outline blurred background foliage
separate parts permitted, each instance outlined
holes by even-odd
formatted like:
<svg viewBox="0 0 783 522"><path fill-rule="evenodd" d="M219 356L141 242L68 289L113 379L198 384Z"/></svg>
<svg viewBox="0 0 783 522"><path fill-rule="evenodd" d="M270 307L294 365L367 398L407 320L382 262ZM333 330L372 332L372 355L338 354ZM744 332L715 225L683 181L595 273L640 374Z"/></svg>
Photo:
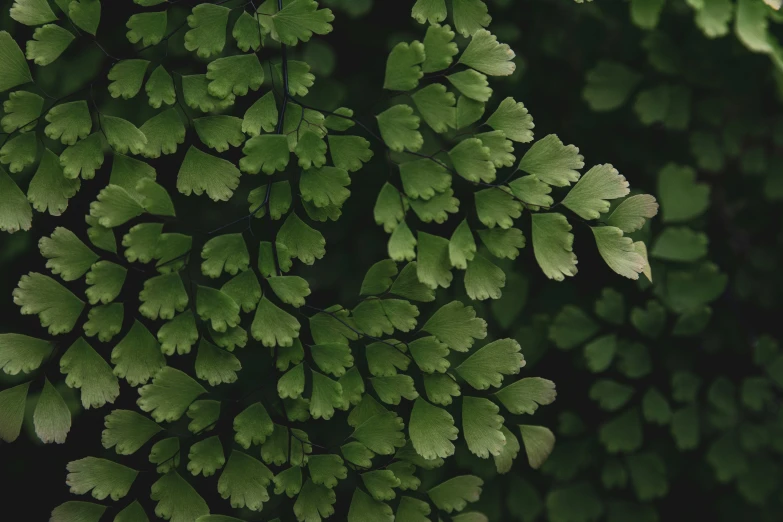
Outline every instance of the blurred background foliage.
<svg viewBox="0 0 783 522"><path fill-rule="evenodd" d="M533 372L558 384L558 401L538 412L540 424L552 427L558 438L555 450L541 470L533 472L521 458L507 475L498 476L491 462L472 458L453 463L485 479L484 494L476 506L494 521L609 522L695 520L783 521L783 417L780 413L783 364L777 341L781 336L781 201L783 197L782 61L774 39L780 15L756 0L768 19L769 49L749 44L747 35L737 29L744 1L718 0L595 0L581 5L570 0L491 0L494 32L517 52L517 73L494 84L498 95L522 101L534 115L538 136L555 133L566 143L576 143L589 164L611 162L638 190L656 195L663 209L638 235L648 241L655 283L620 280L604 265L590 240L574 246L580 253L580 274L563 284L548 281L528 253L502 267L509 277L501 300L473 304L497 337L516 337ZM319 79L307 100L326 109L349 103L361 120L369 121L385 101L367 97L367 85L382 83L385 55L396 42L415 38L418 31L406 1L324 0L337 14L332 35L299 47ZM386 255L385 237L372 221L368 204L385 180L384 158L380 154L354 180L342 220L321 227L331 246L326 257L310 269L315 291L324 304L354 297L367 266ZM31 435L0 449L4 477L14 477L4 490L6 512L21 512L30 520L45 520L50 508L66 499L65 463L81 457L103 425L103 411L80 412L77 399L70 401L79 419L66 446L39 445ZM54 228L54 218L37 215L31 232L0 236L0 332L40 330L35 317L21 317L10 296L21 274L44 268L33 239ZM107 58L98 48L71 49L56 64L42 69L40 85L52 95L69 92L92 80ZM224 208L185 198L176 205L195 226L216 221ZM80 223L91 197L81 193L64 217L67 223ZM100 35L108 52L123 45L124 33ZM11 23L4 9L0 25L22 40L26 29ZM459 294L461 287L437 295L444 303ZM730 9L712 21L703 11ZM44 496L45 502L28 503L29 494ZM117 104L118 116L129 105Z"/></svg>

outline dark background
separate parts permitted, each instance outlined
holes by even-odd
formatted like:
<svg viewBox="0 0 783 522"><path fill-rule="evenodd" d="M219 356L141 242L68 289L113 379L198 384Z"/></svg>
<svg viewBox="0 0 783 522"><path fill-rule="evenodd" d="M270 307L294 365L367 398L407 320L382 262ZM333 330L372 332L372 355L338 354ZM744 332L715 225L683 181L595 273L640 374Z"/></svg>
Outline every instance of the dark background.
<svg viewBox="0 0 783 522"><path fill-rule="evenodd" d="M567 0L526 0L509 7L489 6L496 19L491 29L509 40L518 57L518 72L509 79L495 79L495 103L507 95L524 102L535 119L537 139L551 133L579 147L588 165L611 162L639 190L655 193L655 175L666 162L691 162L687 140L662 128L641 126L627 107L611 114L591 113L580 96L585 74L600 59L612 58L631 64L644 62L644 52L637 44L643 33L628 22L626 2L600 0L601 17L592 6L578 6ZM409 2L376 1L368 15L354 19L337 10L333 33L323 38L336 56L336 66L328 77L320 77L309 103L327 109L342 105L352 106L358 117L369 123L388 101L380 92L388 49L396 41L423 37L423 29L409 17ZM65 464L98 450L105 409L79 412L65 445L43 445L24 433L14 445L0 444L0 460L4 485L0 495L7 520L47 520L51 508L70 498L65 481ZM312 303L320 307L355 299L363 273L372 263L384 257L386 236L372 220L372 203L388 172L383 155L376 150L374 161L352 177L352 194L339 221L318 225L327 240L327 256L305 272L313 290ZM506 298L526 301L520 316L507 329L492 319L491 306L481 306L497 337L515 333L520 326L529 325L536 314L554 314L565 303L590 304L607 283L622 291L631 305L646 301L634 282L619 279L600 261L591 238L576 229L575 251L579 253L579 275L561 284L547 281L535 265L530 247L524 250L512 269L527 278L527 291ZM719 209L705 218L704 226L711 238L710 257L729 273L744 262L743 255L767 238L779 234L780 207L744 205L740 213L720 206L740 192L748 202L760 197L760 190L731 175L712 180L699 174L713 184L713 205ZM86 182L60 219L36 214L31 232L0 236L0 332L12 331L47 337L35 317L21 316L10 295L21 275L31 271L45 272L44 262L36 252L36 240L59 225L78 230L101 183ZM744 92L752 84L756 95L743 98L754 112L776 106L775 87L764 58L744 52L732 38L702 44L704 38L687 18L672 16L665 20L685 44L698 40L709 60L693 60L692 76L710 78L711 67L731 67L736 84L721 82L721 96ZM558 402L537 412L536 421L554 428L560 405L583 412L595 408L586 395L594 376L571 365L572 354L547 349L545 344L534 353L525 352L532 373L557 382ZM671 481L670 494L660 505L661 520L716 520L723 507L714 501L724 491L704 476L704 469L678 468L673 454L676 479ZM87 83L111 61L88 40L77 40L50 73L37 67L43 87L55 97ZM168 230L188 232L208 230L246 212L241 193L257 186L262 179L244 176L238 194L228 205L214 205L204 197L175 198L180 217ZM778 310L739 301L730 289L720 302L715 321L728 320L738 338L748 339L762 331L779 331ZM129 1L105 3L98 39L110 55L125 57L131 49L121 30L128 15L140 9ZM141 105L112 101L107 94L105 77L96 79L94 91L99 104L140 124L153 113L148 107L133 111ZM173 189L178 165L187 147L181 146L177 155L154 161L162 184ZM742 372L732 352L706 359L705 373ZM0 19L22 45L32 31L11 23L4 9ZM544 489L549 482L520 464L514 469ZM204 70L186 54L175 69L185 73ZM132 405L137 393L124 384L117 406ZM708 80L696 86L695 98L714 89ZM253 227L261 237L270 232L264 219ZM181 48L183 30L171 39L171 49ZM97 177L108 178L107 162ZM46 372L58 376L59 369L51 366ZM750 350L745 341L736 350ZM243 103L253 102L256 95L249 95ZM186 12L179 8L177 21Z"/></svg>

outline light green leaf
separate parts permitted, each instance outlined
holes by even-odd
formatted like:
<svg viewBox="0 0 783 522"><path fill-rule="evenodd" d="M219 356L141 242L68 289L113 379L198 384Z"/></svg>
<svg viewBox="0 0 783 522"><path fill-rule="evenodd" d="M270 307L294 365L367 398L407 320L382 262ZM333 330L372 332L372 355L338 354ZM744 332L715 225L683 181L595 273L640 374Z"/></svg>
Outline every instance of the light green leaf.
<svg viewBox="0 0 783 522"><path fill-rule="evenodd" d="M528 143L533 140L533 130L534 126L533 119L522 102L516 102L513 98L509 97L503 100L496 110L487 120L486 124L497 131L502 131L506 137L510 140L521 143Z"/></svg>
<svg viewBox="0 0 783 522"><path fill-rule="evenodd" d="M232 31L232 35L235 39L237 43L237 47L244 52L252 51L258 51L262 43L262 38L261 31L263 30L258 21L258 15L252 15L244 10L236 21Z"/></svg>
<svg viewBox="0 0 783 522"><path fill-rule="evenodd" d="M229 352L220 349L202 338L199 345L195 365L196 376L200 379L208 381L211 386L216 386L223 383L234 383L237 379L236 371L241 370L242 366L237 358Z"/></svg>
<svg viewBox="0 0 783 522"><path fill-rule="evenodd" d="M432 405L420 397L415 401L409 422L409 437L417 454L427 460L432 460L438 458L445 458L454 454L455 448L451 441L457 440L459 430L455 427L453 417L445 410Z"/></svg>
<svg viewBox="0 0 783 522"><path fill-rule="evenodd" d="M435 222L439 224L443 223L448 220L449 214L456 213L459 209L459 200L454 197L454 192L451 188L447 188L443 193L439 193L427 200L419 199L409 199L407 202L414 211L420 220L426 223Z"/></svg>
<svg viewBox="0 0 783 522"><path fill-rule="evenodd" d="M417 274L420 281L427 286L434 290L440 287L446 288L450 286L452 278L451 269L451 265L449 257L449 241L442 237L429 234L423 232L419 232L418 243Z"/></svg>
<svg viewBox="0 0 783 522"><path fill-rule="evenodd" d="M2 128L5 133L11 133L17 130L20 132L26 132L34 129L42 113L44 101L42 97L36 94L25 91L14 91L9 94L9 97L3 104L4 115L0 121Z"/></svg>
<svg viewBox="0 0 783 522"><path fill-rule="evenodd" d="M506 280L505 273L498 267L481 255L476 255L473 260L468 262L464 282L466 292L471 299L479 300L494 299L500 299L502 294L501 289L505 286Z"/></svg>
<svg viewBox="0 0 783 522"><path fill-rule="evenodd" d="M394 277L398 272L396 263L393 260L387 259L376 263L369 269L364 278L361 286L360 295L364 296L371 295L377 295L385 293L392 286Z"/></svg>
<svg viewBox="0 0 783 522"><path fill-rule="evenodd" d="M185 33L184 41L185 48L189 51L196 51L199 57L208 58L221 52L224 48L227 22L230 9L226 7L217 5L204 3L194 7L187 19L188 24L191 29Z"/></svg>
<svg viewBox="0 0 783 522"><path fill-rule="evenodd" d="M259 136L262 130L268 133L274 132L278 118L278 111L273 91L269 91L268 93L261 97L245 112L243 120L242 131L251 136Z"/></svg>
<svg viewBox="0 0 783 522"><path fill-rule="evenodd" d="M32 26L44 24L59 19L52 10L49 4L46 0L15 0L10 9L9 13L12 19L25 25Z"/></svg>
<svg viewBox="0 0 783 522"><path fill-rule="evenodd" d="M214 149L218 152L224 152L229 150L229 146L240 147L245 140L245 136L241 129L242 125L242 119L236 117L223 115L198 118L193 120L194 126L199 137L202 142L209 147Z"/></svg>
<svg viewBox="0 0 783 522"><path fill-rule="evenodd" d="M400 175L406 195L412 198L419 198L428 200L438 193L442 193L451 187L451 176L446 169L438 162L432 161L428 159L422 159L400 164Z"/></svg>
<svg viewBox="0 0 783 522"><path fill-rule="evenodd" d="M650 219L656 215L658 211L658 204L656 200L653 196L645 194L639 194L627 198L621 202L609 216L606 221L609 226L613 226L619 228L625 233L631 233L641 229L644 224L646 219Z"/></svg>
<svg viewBox="0 0 783 522"><path fill-rule="evenodd" d="M478 501L482 490L483 480L478 477L470 475L462 475L450 479L434 487L426 492L436 507L449 513L462 511L466 506L468 502L474 502Z"/></svg>
<svg viewBox="0 0 783 522"><path fill-rule="evenodd" d="M362 473L361 477L365 487L375 500L380 501L386 501L394 499L397 496L393 489L399 487L400 483L399 479L395 476L393 472L389 470L375 470Z"/></svg>
<svg viewBox="0 0 783 522"><path fill-rule="evenodd" d="M370 378L370 380L377 395L381 401L387 404L399 405L402 398L409 400L415 400L418 396L413 379L407 375L395 375L394 376Z"/></svg>
<svg viewBox="0 0 783 522"><path fill-rule="evenodd" d="M336 501L336 495L334 491L322 485L315 484L312 480L308 479L303 485L294 505L294 512L299 522L321 522L321 520L330 517L334 512L334 505ZM297 3L309 3L310 0L294 0L290 5ZM314 1L313 5L318 5Z"/></svg>
<svg viewBox="0 0 783 522"><path fill-rule="evenodd" d="M32 209L24 194L1 166L0 168L0 191L4 196L3 204L0 207L0 231L12 233L22 230L29 230L32 224Z"/></svg>
<svg viewBox="0 0 783 522"><path fill-rule="evenodd" d="M767 54L774 52L774 45L771 41L772 37L768 29L768 18L769 9L761 3L750 0L738 0L735 23L735 30L738 38L747 48L754 52Z"/></svg>
<svg viewBox="0 0 783 522"><path fill-rule="evenodd" d="M609 211L610 207L609 199L615 199L626 196L629 192L628 183L625 178L609 164L595 166L582 176L577 183L568 193L561 203L584 219L590 220L600 218L601 214Z"/></svg>
<svg viewBox="0 0 783 522"><path fill-rule="evenodd" d="M506 188L494 187L478 191L474 194L476 209L479 219L483 224L491 228L497 225L504 229L510 229L514 224L514 219L520 218L523 207L521 203L514 198Z"/></svg>
<svg viewBox="0 0 783 522"><path fill-rule="evenodd" d="M138 471L106 459L87 457L82 459L69 462L66 468L68 472L66 483L70 488L71 493L81 495L91 492L94 499L102 500L110 496L112 500L119 500L127 495L133 483L138 475Z"/></svg>
<svg viewBox="0 0 783 522"><path fill-rule="evenodd" d="M515 228L505 229L486 229L478 231L479 236L492 255L499 258L517 259L520 248L524 248L526 241L524 236L521 230Z"/></svg>
<svg viewBox="0 0 783 522"><path fill-rule="evenodd" d="M413 109L409 106L404 104L399 104L393 106L382 113L376 116L382 137L387 146L393 151L397 152L401 152L406 149L412 152L417 152L423 145L424 141L422 135L418 130L420 122L420 118L413 113Z"/></svg>
<svg viewBox="0 0 783 522"><path fill-rule="evenodd" d="M267 411L261 403L257 402L248 407L241 413L234 418L233 424L233 428L236 433L234 437L237 443L245 449L249 449L251 445L261 444L273 433L274 426L270 417Z"/></svg>
<svg viewBox="0 0 783 522"><path fill-rule="evenodd" d="M196 398L207 392L200 384L182 371L165 366L154 376L152 383L139 388L140 397L137 402L141 410L150 413L156 422L172 422L179 419Z"/></svg>
<svg viewBox="0 0 783 522"><path fill-rule="evenodd" d="M0 64L0 93L18 86L32 81L32 76L24 55L19 46L10 34L6 31L0 31L0 55L4 56ZM32 16L26 9L14 10L21 7L17 2L10 10L12 18ZM37 17L40 19L40 13Z"/></svg>
<svg viewBox="0 0 783 522"><path fill-rule="evenodd" d="M188 150L178 173L177 190L186 195L193 193L200 195L205 192L214 201L227 201L232 195L239 183L240 172L233 164L226 160L205 153L192 146Z"/></svg>
<svg viewBox="0 0 783 522"><path fill-rule="evenodd" d="M274 277L269 277L267 281L275 295L284 303L289 304L295 307L302 307L305 303L305 297L311 294L308 282L303 278L296 276L278 276Z"/></svg>
<svg viewBox="0 0 783 522"><path fill-rule="evenodd" d="M449 156L457 173L464 178L474 183L478 183L482 181L489 184L495 180L496 168L492 160L491 149L483 144L481 140L476 138L469 138L462 141L448 152Z"/></svg>
<svg viewBox="0 0 783 522"><path fill-rule="evenodd" d="M450 75L446 77L451 84L466 97L478 102L487 102L492 95L492 90L488 85L487 76L472 69L468 69ZM460 116L460 107L458 103L458 129L468 125ZM478 112L476 108L472 108L472 113ZM483 106L480 111L483 115ZM479 115L474 121L481 117Z"/></svg>
<svg viewBox="0 0 783 522"><path fill-rule="evenodd" d="M391 455L399 448L405 445L405 438L403 433L404 421L393 412L383 411L377 414L368 416L366 420L357 425L356 428L351 436L361 443L373 452L382 455Z"/></svg>
<svg viewBox="0 0 783 522"><path fill-rule="evenodd" d="M241 159L239 164L242 171L251 174L256 174L261 171L270 175L275 173L275 171L283 171L288 164L290 157L288 142L284 135L271 135L268 134L256 136L247 141L243 149L244 157Z"/></svg>
<svg viewBox="0 0 783 522"><path fill-rule="evenodd" d="M150 451L149 458L150 463L156 464L156 471L162 475L176 469L180 463L180 441L178 437L170 437L154 443Z"/></svg>
<svg viewBox="0 0 783 522"><path fill-rule="evenodd" d="M21 172L27 167L35 163L38 153L38 142L35 133L26 133L17 136L6 142L0 149L0 163L8 165L11 173L16 173Z"/></svg>
<svg viewBox="0 0 783 522"><path fill-rule="evenodd" d="M144 213L144 209L140 203L126 190L120 186L116 185L109 185L99 193L96 200L90 204L90 215L98 220L99 225L108 228L113 228L122 225Z"/></svg>
<svg viewBox="0 0 783 522"><path fill-rule="evenodd" d="M409 357L405 353L407 348L405 344L399 341L393 340L379 342L374 342L368 345L365 350L365 355L370 373L375 376L390 376L397 375L399 370L405 372L411 362Z"/></svg>
<svg viewBox="0 0 783 522"><path fill-rule="evenodd" d="M0 391L0 440L8 443L13 442L17 439L20 433L24 417L26 401L30 382L26 382Z"/></svg>
<svg viewBox="0 0 783 522"><path fill-rule="evenodd" d="M161 42L165 35L167 23L167 11L161 11L157 12L140 13L130 16L125 26L130 30L125 34L130 43L135 44L141 42L143 47L147 47L155 45Z"/></svg>
<svg viewBox="0 0 783 522"><path fill-rule="evenodd" d="M244 453L234 450L231 454L227 464L218 482L218 491L224 499L229 499L233 508L241 508L245 507L253 511L261 511L264 503L270 499L267 488L273 477L272 472L262 463Z"/></svg>
<svg viewBox="0 0 783 522"><path fill-rule="evenodd" d="M201 266L202 273L211 278L219 278L224 271L234 276L241 271L246 271L249 267L249 253L244 239L241 233L234 234L226 234L215 237L205 243L201 252L201 256L204 261Z"/></svg>
<svg viewBox="0 0 783 522"><path fill-rule="evenodd" d="M428 374L424 376L424 383L427 396L433 403L441 405L450 405L452 402L452 397L456 397L460 395L460 387L451 376L443 374Z"/></svg>
<svg viewBox="0 0 783 522"><path fill-rule="evenodd" d="M172 470L165 474L153 484L150 489L152 500L156 501L155 514L159 517L172 522L182 522L194 520L209 513L209 508L207 504L191 485L176 472Z"/></svg>
<svg viewBox="0 0 783 522"><path fill-rule="evenodd" d="M487 27L493 18L488 14L488 9L483 0L453 0L452 4L454 21L456 29L462 36L467 37L472 35L483 27Z"/></svg>
<svg viewBox="0 0 783 522"><path fill-rule="evenodd" d="M240 307L231 297L216 289L199 285L197 295L197 312L203 321L211 321L211 327L218 332L224 332L229 328L235 327L239 324L240 318Z"/></svg>
<svg viewBox="0 0 783 522"><path fill-rule="evenodd" d="M138 59L132 59L130 60L123 60L114 65L110 70L108 74L108 78L111 82L108 87L109 92L113 98L117 98L130 99L137 95L140 90L143 83L145 73L149 65L149 61Z"/></svg>
<svg viewBox="0 0 783 522"><path fill-rule="evenodd" d="M277 387L278 395L283 399L289 398L294 399L300 397L304 390L305 385L304 368L302 364L298 364L278 379Z"/></svg>
<svg viewBox="0 0 783 522"><path fill-rule="evenodd" d="M65 149L60 156L59 160L65 177L69 179L74 179L80 176L85 180L93 179L97 170L103 165L104 161L103 141L100 133L96 132L81 140Z"/></svg>
<svg viewBox="0 0 783 522"><path fill-rule="evenodd" d="M84 522L98 522L107 508L107 506L87 502L69 501L58 506L52 511L51 520L69 522L73 521Z"/></svg>
<svg viewBox="0 0 783 522"><path fill-rule="evenodd" d="M308 169L312 167L323 167L326 163L326 142L316 133L310 130L305 130L300 134L296 132L299 139L296 144L294 151L299 159L299 166L304 169Z"/></svg>
<svg viewBox="0 0 783 522"><path fill-rule="evenodd" d="M325 486L331 489L335 487L339 480L347 479L347 469L343 464L343 459L334 454L325 454L323 455L314 455L308 458L307 464L311 479L316 484Z"/></svg>
<svg viewBox="0 0 783 522"><path fill-rule="evenodd" d="M432 373L436 372L443 373L449 368L450 364L447 358L449 350L447 345L438 341L435 336L430 336L417 339L408 344L408 348L414 360L421 370L426 373Z"/></svg>
<svg viewBox="0 0 783 522"><path fill-rule="evenodd" d="M254 339L261 341L263 345L267 347L282 346L291 346L296 338L299 336L300 325L296 318L292 316L273 304L273 303L264 297L259 303L251 329L251 333Z"/></svg>
<svg viewBox="0 0 783 522"><path fill-rule="evenodd" d="M464 397L462 408L463 434L469 450L480 458L487 459L490 455L495 456L500 455L506 443L506 439L501 430L503 423L503 417L498 415L499 407L487 399L474 397Z"/></svg>
<svg viewBox="0 0 783 522"><path fill-rule="evenodd" d="M72 331L84 307L84 303L67 289L51 278L36 272L31 272L27 275L23 275L17 287L13 292L14 303L20 306L22 315L28 315L37 314L42 326L48 329L50 335L59 335Z"/></svg>
<svg viewBox="0 0 783 522"><path fill-rule="evenodd" d="M121 303L112 303L114 304L97 306L91 309L88 314L88 319L83 326L85 333L89 337L93 337L97 335L100 342L108 342L121 331L124 314L124 305Z"/></svg>
<svg viewBox="0 0 783 522"><path fill-rule="evenodd" d="M567 276L574 276L577 272L577 260L572 248L573 236L570 232L571 227L564 215L557 213L534 213L532 217L532 226L533 246L536 259L543 272L548 278L561 281Z"/></svg>
<svg viewBox="0 0 783 522"><path fill-rule="evenodd" d="M602 257L609 267L617 273L627 278L636 280L647 265L646 261L642 256L638 254L634 248L633 241L629 238L623 236L622 230L615 227L591 227L600 253Z"/></svg>
<svg viewBox="0 0 783 522"><path fill-rule="evenodd" d="M163 66L159 65L151 74L146 83L145 90L148 96L150 106L154 108L160 108L162 104L173 105L176 100L176 94L172 78ZM183 89L184 87L184 79L183 81Z"/></svg>
<svg viewBox="0 0 783 522"><path fill-rule="evenodd" d="M289 255L293 258L297 258L307 265L312 265L316 259L321 259L325 254L325 244L326 242L321 233L309 226L295 214L291 212L283 225L278 232L277 238L277 242L285 246L288 250Z"/></svg>
<svg viewBox="0 0 783 522"><path fill-rule="evenodd" d="M84 217L88 226L87 233L92 244L97 248L116 254L117 252L116 239L112 230L99 225L97 219L88 215Z"/></svg>
<svg viewBox="0 0 783 522"><path fill-rule="evenodd" d="M488 30L480 29L471 32L472 37L458 62L489 76L509 76L515 71L516 67L513 61L515 54L508 45L499 43L496 36L492 35ZM460 32L458 20L458 5L463 2L470 1L482 3L477 0L456 0L454 4L455 12L455 24Z"/></svg>
<svg viewBox="0 0 783 522"><path fill-rule="evenodd" d="M64 281L73 281L82 277L99 258L99 257L72 232L64 227L56 227L50 237L44 237L40 239L38 245L42 256L47 259L46 266L55 274L59 274Z"/></svg>
<svg viewBox="0 0 783 522"><path fill-rule="evenodd" d="M396 261L410 261L416 258L416 253L415 249L417 241L404 221L397 226L392 234L388 243L388 253L390 258Z"/></svg>
<svg viewBox="0 0 783 522"><path fill-rule="evenodd" d="M115 365L114 374L121 378L126 379L131 386L137 386L145 383L155 376L158 371L165 366L166 361L155 338L143 324L136 320L128 333L114 348L111 353L111 362Z"/></svg>
<svg viewBox="0 0 783 522"><path fill-rule="evenodd" d="M490 159L496 168L509 167L513 165L516 159L513 154L514 150L513 143L507 139L503 131L494 131L474 135L479 139L483 146L490 149Z"/></svg>
<svg viewBox="0 0 783 522"><path fill-rule="evenodd" d="M16 375L20 372L27 374L39 368L44 359L52 352L53 344L47 341L19 334L7 333L0 335L0 369L8 375Z"/></svg>
<svg viewBox="0 0 783 522"><path fill-rule="evenodd" d="M312 394L310 400L310 412L314 419L318 419L322 418L328 420L333 416L335 408L339 408L342 403L342 389L339 383L313 370L312 372Z"/></svg>
<svg viewBox="0 0 783 522"><path fill-rule="evenodd" d="M404 42L398 43L391 51L387 60L384 84L385 89L397 91L409 91L416 88L423 74L421 66L425 59L425 46L420 42L414 41L409 44Z"/></svg>
<svg viewBox="0 0 783 522"><path fill-rule="evenodd" d="M148 138L141 155L150 158L157 158L164 154L172 154L176 152L178 144L184 143L186 131L185 127L176 110L171 108L160 113L146 121L139 129Z"/></svg>
<svg viewBox="0 0 783 522"><path fill-rule="evenodd" d="M216 59L208 64L206 77L210 82L208 86L208 91L210 95L223 99L230 95L243 96L247 94L249 90L257 91L263 83L264 77L263 70L256 54L243 54Z"/></svg>
<svg viewBox="0 0 783 522"><path fill-rule="evenodd" d="M44 385L33 414L33 422L36 434L41 441L47 444L53 442L59 444L64 443L71 427L71 414L66 403L53 385L49 382L48 378L44 378Z"/></svg>
<svg viewBox="0 0 783 522"><path fill-rule="evenodd" d="M499 390L495 395L506 408L510 412L517 415L526 414L533 415L540 405L547 405L553 403L556 397L555 383L546 379L536 377L518 380L514 383Z"/></svg>
<svg viewBox="0 0 783 522"><path fill-rule="evenodd" d="M58 140L67 145L73 145L80 139L86 138L89 134L92 127L92 121L87 103L82 100L56 105L46 114L45 119L49 123L44 130L46 136L54 140Z"/></svg>
<svg viewBox="0 0 783 522"><path fill-rule="evenodd" d="M329 135L328 140L331 157L335 167L351 172L355 172L361 169L363 165L371 160L374 154L370 147L370 142L361 137L355 136Z"/></svg>
<svg viewBox="0 0 783 522"><path fill-rule="evenodd" d="M461 94L457 102L457 129L460 130L478 121L483 115L485 111L485 103L479 102Z"/></svg>
<svg viewBox="0 0 783 522"><path fill-rule="evenodd" d="M553 450L555 442L555 435L547 428L542 426L520 425L519 428L521 433L522 439L528 458L528 462L533 469L539 469L541 465L545 462Z"/></svg>
<svg viewBox="0 0 783 522"><path fill-rule="evenodd" d="M278 12L269 17L269 27L272 38L284 44L294 46L300 41L305 42L309 41L313 34L324 35L332 31L331 23L334 19L331 9L318 9L318 3L313 0L291 0ZM262 24L266 22L261 19Z"/></svg>
<svg viewBox="0 0 783 522"><path fill-rule="evenodd" d="M494 387L501 387L504 375L516 375L525 364L524 358L520 352L520 344L512 339L500 339L484 346L462 362L455 370L469 385L478 390L485 390Z"/></svg>
<svg viewBox="0 0 783 522"><path fill-rule="evenodd" d="M412 9L412 17L421 24L429 22L431 24L436 24L445 20L447 16L447 9L445 0L417 0Z"/></svg>
<svg viewBox="0 0 783 522"><path fill-rule="evenodd" d="M579 180L580 175L577 169L581 169L584 165L583 158L579 153L579 149L572 145L565 146L556 135L550 134L534 143L522 159L519 165L519 169L536 176L542 181L550 185L558 187L564 187Z"/></svg>
<svg viewBox="0 0 783 522"><path fill-rule="evenodd" d="M209 88L210 82L205 75L192 75L182 76L181 81L182 91L186 105L194 109L198 109L202 112L209 112L223 110L233 105L237 97L232 93L224 98L218 98L209 93Z"/></svg>
<svg viewBox="0 0 783 522"><path fill-rule="evenodd" d="M189 303L188 295L178 272L153 277L145 281L143 289L139 294L139 298L142 303L139 309L143 316L153 320L162 319L174 319L175 312L183 312Z"/></svg>
<svg viewBox="0 0 783 522"><path fill-rule="evenodd" d="M71 32L55 24L50 24L37 28L33 34L33 40L28 41L26 47L26 59L33 60L36 65L45 66L50 64L57 60L62 53L67 49L75 37Z"/></svg>
<svg viewBox="0 0 783 522"><path fill-rule="evenodd" d="M156 434L163 430L160 426L146 417L134 411L128 410L115 410L105 417L105 428L101 437L103 447L107 449L114 448L118 455L131 455L137 451Z"/></svg>
<svg viewBox="0 0 783 522"><path fill-rule="evenodd" d="M172 320L161 326L157 334L157 338L161 346L162 353L166 355L173 355L175 352L180 355L190 353L191 348L199 338L199 334L196 325L195 318L192 312L187 311L178 315Z"/></svg>
<svg viewBox="0 0 783 522"><path fill-rule="evenodd" d="M390 506L369 496L360 489L357 488L354 492L348 514L347 519L348 522L360 522L370 520L381 522L393 522L395 519L394 514ZM375 474L384 473L383 471L376 471ZM392 473L386 469L385 473ZM369 474L362 474L363 477ZM370 490L369 485L366 489Z"/></svg>
<svg viewBox="0 0 783 522"><path fill-rule="evenodd" d="M378 195L374 209L374 217L377 225L383 225L384 229L387 233L393 232L397 227L399 223L404 223L405 212L407 209L407 202L402 196L396 188L387 182L383 186ZM390 255L393 259L398 260L398 259ZM410 234L410 229L407 233Z"/></svg>
<svg viewBox="0 0 783 522"><path fill-rule="evenodd" d="M428 73L440 71L450 66L453 62L453 58L459 51L457 44L453 41L455 34L448 25L441 26L437 23L434 23L428 27L424 40L425 59L421 66L423 72Z"/></svg>
<svg viewBox="0 0 783 522"><path fill-rule="evenodd" d="M95 36L100 22L101 12L101 5L100 0L73 0L68 5L68 13L70 18L74 24L89 34Z"/></svg>
<svg viewBox="0 0 783 522"><path fill-rule="evenodd" d="M466 352L471 348L476 339L482 339L486 337L487 331L487 324L483 319L477 318L474 309L457 301L453 301L441 307L423 326L422 330L432 334L455 351Z"/></svg>

